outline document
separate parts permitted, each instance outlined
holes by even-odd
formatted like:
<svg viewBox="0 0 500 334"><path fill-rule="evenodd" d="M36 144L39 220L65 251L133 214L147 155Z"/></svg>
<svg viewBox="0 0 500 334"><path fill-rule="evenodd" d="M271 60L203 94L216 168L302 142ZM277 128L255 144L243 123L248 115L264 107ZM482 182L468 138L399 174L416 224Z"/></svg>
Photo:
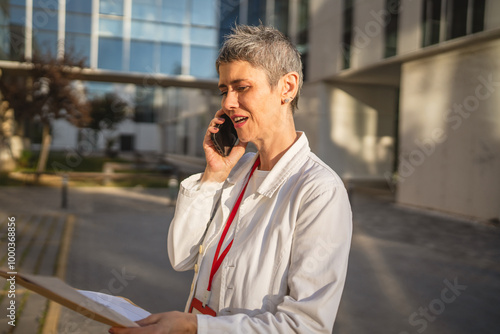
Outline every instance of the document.
<svg viewBox="0 0 500 334"><path fill-rule="evenodd" d="M140 326L135 322L152 314L137 306L125 298L113 296L102 293L75 289L56 277L25 274L12 272L0 267L0 276L5 278L10 281L23 286L28 289L75 311L89 318L111 326L124 327L138 327Z"/></svg>

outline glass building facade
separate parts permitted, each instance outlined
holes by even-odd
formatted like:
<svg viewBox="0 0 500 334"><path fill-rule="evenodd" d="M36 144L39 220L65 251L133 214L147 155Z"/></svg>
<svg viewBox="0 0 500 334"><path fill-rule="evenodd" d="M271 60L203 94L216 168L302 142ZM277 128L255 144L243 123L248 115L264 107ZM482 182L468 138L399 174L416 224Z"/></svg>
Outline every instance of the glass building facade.
<svg viewBox="0 0 500 334"><path fill-rule="evenodd" d="M98 82L82 81L88 100L113 92L129 104L131 112L128 122L133 122L134 126L121 126L120 136L132 136L133 150L148 150L148 144L141 144L140 133L156 133L146 141L159 141L150 150L203 156L202 139L206 124L220 105L216 82L215 58L224 37L235 23L256 25L260 23L273 25L289 36L299 46L305 57L307 52L307 12L308 0L77 0L0 0L0 61L25 62L39 55L54 57L70 56L74 59L83 60L84 66L101 74ZM154 80L158 76L177 78L189 78L194 88L175 87L175 83L163 88ZM213 81L213 89L196 87L197 80ZM142 76L144 84L140 84L129 78ZM117 76L121 76L120 82L113 82ZM83 134L79 133L74 137L81 138Z"/></svg>

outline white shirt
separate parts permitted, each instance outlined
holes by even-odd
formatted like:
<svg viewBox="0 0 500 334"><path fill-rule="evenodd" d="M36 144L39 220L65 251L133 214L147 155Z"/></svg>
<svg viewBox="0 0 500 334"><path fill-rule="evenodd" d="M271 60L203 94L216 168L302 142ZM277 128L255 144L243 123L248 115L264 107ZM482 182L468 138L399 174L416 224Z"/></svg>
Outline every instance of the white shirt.
<svg viewBox="0 0 500 334"><path fill-rule="evenodd" d="M213 304L218 316L197 315L199 333L331 333L338 308L345 280L352 230L352 217L346 191L340 178L310 150L306 136L302 133L292 147L286 152L253 193L247 191L248 195L241 203L229 241L234 237L233 245L219 269L217 281L218 293L212 292L211 300L218 300ZM168 238L168 253L173 268L177 270L187 270L195 268L192 290L187 303L188 307L194 294L205 290L208 277L204 268L212 266L213 254L210 250L218 243L221 231L251 168L256 158L255 154L246 154L238 163L225 182L217 186L200 187L201 174L193 175L181 183L175 215L170 226ZM221 192L221 202L213 222L204 235L209 218ZM198 252L202 244L202 253Z"/></svg>

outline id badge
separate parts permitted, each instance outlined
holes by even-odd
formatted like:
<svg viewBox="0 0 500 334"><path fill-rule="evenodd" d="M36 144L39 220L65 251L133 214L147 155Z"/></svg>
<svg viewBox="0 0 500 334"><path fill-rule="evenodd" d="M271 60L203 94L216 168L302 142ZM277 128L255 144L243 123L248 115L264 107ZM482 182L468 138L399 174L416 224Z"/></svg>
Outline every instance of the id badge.
<svg viewBox="0 0 500 334"><path fill-rule="evenodd" d="M207 305L203 306L202 302L196 298L193 298L193 299L190 306L189 313L196 314L202 314L209 315L214 317L216 316L216 312Z"/></svg>

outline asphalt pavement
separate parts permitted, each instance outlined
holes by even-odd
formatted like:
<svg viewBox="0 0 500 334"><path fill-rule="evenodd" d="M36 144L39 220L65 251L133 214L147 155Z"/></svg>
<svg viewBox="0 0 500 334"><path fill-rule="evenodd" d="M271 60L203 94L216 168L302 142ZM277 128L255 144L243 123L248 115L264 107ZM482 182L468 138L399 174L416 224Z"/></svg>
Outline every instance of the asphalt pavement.
<svg viewBox="0 0 500 334"><path fill-rule="evenodd" d="M356 188L353 193L354 232L347 281L334 330L334 334L437 333L442 334L497 333L500 326L500 228L483 222L476 222L438 213L398 206L393 201L393 194L386 190L378 189ZM73 188L69 190L68 209L61 209L61 189L32 187L2 187L0 191L0 220L11 215L74 215L75 221L67 260L64 264L66 270L65 281L76 288L104 292L126 297L153 313L174 310L183 310L191 282L192 272L177 273L170 267L166 251L166 239L169 223L173 216L175 196L167 189L119 188ZM63 309L58 320L58 333L107 333L108 326L89 320L70 310Z"/></svg>

